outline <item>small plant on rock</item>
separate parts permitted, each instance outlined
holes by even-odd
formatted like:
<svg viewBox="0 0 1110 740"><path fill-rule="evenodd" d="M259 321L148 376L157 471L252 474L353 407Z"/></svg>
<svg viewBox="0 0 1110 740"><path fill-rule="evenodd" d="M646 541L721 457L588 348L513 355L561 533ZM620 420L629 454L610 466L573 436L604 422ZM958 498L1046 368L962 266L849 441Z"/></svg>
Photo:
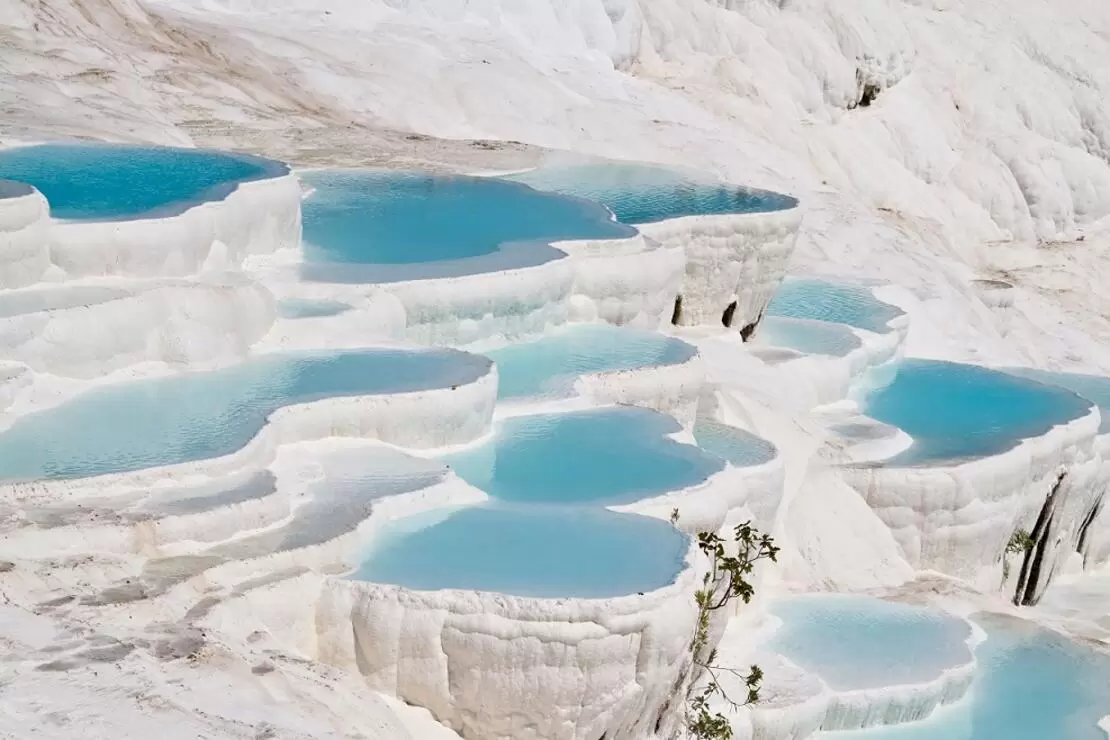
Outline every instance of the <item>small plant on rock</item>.
<svg viewBox="0 0 1110 740"><path fill-rule="evenodd" d="M694 637L691 646L692 661L696 671L704 676L704 682L695 681L686 702L685 719L686 737L698 740L730 740L733 730L726 717L710 709L711 700L719 698L735 709L758 702L763 673L759 666L753 665L745 672L718 665L716 649L709 647L711 617L713 613L730 605L738 598L749 604L755 591L749 579L756 563L762 560L776 561L779 550L770 536L759 532L750 522L744 522L733 529L734 554L730 554L729 542L714 532L700 532L697 537L699 549L710 559L710 568L703 577L702 586L695 594L698 611ZM720 684L721 674L728 674L740 680L747 690L743 701L734 700ZM675 509L670 520L677 524L679 515Z"/></svg>

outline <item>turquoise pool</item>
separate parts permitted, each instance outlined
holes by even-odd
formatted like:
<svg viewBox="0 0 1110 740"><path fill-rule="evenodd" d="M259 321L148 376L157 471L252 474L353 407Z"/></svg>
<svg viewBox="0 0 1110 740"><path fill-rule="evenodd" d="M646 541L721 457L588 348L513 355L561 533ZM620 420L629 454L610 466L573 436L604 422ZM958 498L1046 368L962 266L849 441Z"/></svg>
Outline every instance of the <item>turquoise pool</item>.
<svg viewBox="0 0 1110 740"><path fill-rule="evenodd" d="M344 302L328 300L292 299L284 299L277 302L277 312L280 317L293 319L335 316L350 310L352 306Z"/></svg>
<svg viewBox="0 0 1110 740"><path fill-rule="evenodd" d="M1047 371L1028 368L1015 368L1001 368L1006 372L1016 376L1065 389L1088 400L1099 407L1101 415L1100 433L1110 432L1110 378L1103 376Z"/></svg>
<svg viewBox="0 0 1110 740"><path fill-rule="evenodd" d="M0 150L0 177L33 185L47 198L53 218L72 220L124 220L175 215L200 202L223 199L242 182L286 175L290 170L284 164L248 155L212 150L83 143L79 144L48 144Z"/></svg>
<svg viewBox="0 0 1110 740"><path fill-rule="evenodd" d="M725 467L723 461L694 446L676 442L666 436L681 431L680 425L669 416L634 407L616 407L568 413L519 416L502 422L489 442L442 458L464 479L496 499L520 503L603 504L627 503L698 484Z"/></svg>
<svg viewBox="0 0 1110 740"><path fill-rule="evenodd" d="M656 165L615 161L595 164L543 168L507 177L541 190L576 196L599 202L611 210L622 223L635 225L688 216L762 212L790 209L798 204L794 198L776 193L739 187L721 183L710 176Z"/></svg>
<svg viewBox="0 0 1110 740"><path fill-rule="evenodd" d="M819 733L819 740L1106 740L1106 733L1097 726L1100 719L1110 713L1110 656L1069 641L1056 634L1012 618L983 614L973 617L988 632L988 640L975 650L979 665L973 689L968 698L941 709L924 721L891 727L880 727L863 731Z"/></svg>
<svg viewBox="0 0 1110 740"><path fill-rule="evenodd" d="M892 382L868 395L863 401L863 411L874 419L900 428L914 440L910 448L884 463L890 465L939 464L999 454L1015 446L1022 440L1047 433L1051 428L1088 414L1092 403L1066 390L975 365L908 358L901 364Z"/></svg>
<svg viewBox="0 0 1110 740"><path fill-rule="evenodd" d="M843 324L878 333L884 333L890 330L888 322L905 314L901 310L876 298L872 290L865 286L807 278L786 279L781 285L766 310L766 316L815 320Z"/></svg>
<svg viewBox="0 0 1110 740"><path fill-rule="evenodd" d="M694 347L680 340L653 332L601 324L566 326L537 340L511 345L485 354L497 364L499 376L499 394L502 399L533 397L558 397L572 394L574 381L583 374L627 370L653 366L680 364L693 358L697 353Z"/></svg>
<svg viewBox="0 0 1110 740"><path fill-rule="evenodd" d="M966 642L972 632L964 620L934 610L866 597L841 595L822 595L786 599L772 603L769 611L783 621L768 647L825 681L834 690L847 691L926 682L937 678L947 669L968 663L972 657Z"/></svg>
<svg viewBox="0 0 1110 740"><path fill-rule="evenodd" d="M766 463L776 458L777 450L772 443L743 429L726 425L708 418L698 417L693 432L697 445L705 451L738 467L748 467Z"/></svg>
<svg viewBox="0 0 1110 740"><path fill-rule="evenodd" d="M467 383L487 373L491 363L486 358L450 350L381 350L337 352L293 353L259 357L223 370L184 373L167 377L117 384L89 391L51 409L19 418L10 428L0 434L0 482L74 478L137 470L223 456L242 448L263 427L268 416L280 407L332 397L406 392Z"/></svg>
<svg viewBox="0 0 1110 740"><path fill-rule="evenodd" d="M303 179L316 190L305 202L303 212L305 265L302 273L309 279L336 282L385 282L472 274L537 265L566 256L548 243L561 240L629 238L637 233L634 228L615 222L602 206L585 200L540 192L518 183L492 178L432 175L412 172L368 170L325 170L304 173Z"/></svg>
<svg viewBox="0 0 1110 740"><path fill-rule="evenodd" d="M803 353L838 357L842 357L863 346L860 340L848 325L825 321L769 316L760 321L753 344L792 349Z"/></svg>
<svg viewBox="0 0 1110 740"><path fill-rule="evenodd" d="M395 522L383 533L352 578L420 590L461 589L495 592L528 597L607 598L652 591L672 583L684 567L689 540L664 520L618 513L599 508L489 505L438 511Z"/></svg>

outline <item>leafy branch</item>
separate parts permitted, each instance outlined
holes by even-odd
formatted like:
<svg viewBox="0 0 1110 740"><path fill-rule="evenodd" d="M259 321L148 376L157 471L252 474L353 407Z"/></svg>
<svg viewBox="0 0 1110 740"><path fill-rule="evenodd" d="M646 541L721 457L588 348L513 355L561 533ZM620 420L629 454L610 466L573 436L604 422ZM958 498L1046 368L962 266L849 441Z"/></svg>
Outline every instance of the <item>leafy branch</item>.
<svg viewBox="0 0 1110 740"><path fill-rule="evenodd" d="M756 563L762 560L776 561L779 551L770 535L762 534L748 521L734 528L731 542L714 532L702 532L697 535L698 548L710 559L710 569L703 575L702 587L694 594L698 610L694 637L691 646L692 662L707 678L700 688L688 696L685 717L686 736L698 740L731 740L732 727L721 713L709 710L712 698L721 699L734 709L758 702L764 672L753 664L747 673L718 665L716 649L709 649L711 615L739 599L748 604L755 593L749 578ZM721 675L730 675L740 680L745 685L746 697L742 703L734 700L721 685ZM677 508L671 515L671 522L677 524L679 516Z"/></svg>

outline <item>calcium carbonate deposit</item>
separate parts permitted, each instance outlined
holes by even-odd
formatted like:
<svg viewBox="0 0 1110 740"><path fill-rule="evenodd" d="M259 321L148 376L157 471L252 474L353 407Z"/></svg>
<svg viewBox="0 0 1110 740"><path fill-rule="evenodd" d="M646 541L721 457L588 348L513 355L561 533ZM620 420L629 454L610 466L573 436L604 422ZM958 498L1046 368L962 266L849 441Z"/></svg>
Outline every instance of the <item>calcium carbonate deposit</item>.
<svg viewBox="0 0 1110 740"><path fill-rule="evenodd" d="M1110 300L1110 6L1103 1L553 0L0 0L0 737L86 740L220 738L427 740L1097 740L1110 734Z"/></svg>

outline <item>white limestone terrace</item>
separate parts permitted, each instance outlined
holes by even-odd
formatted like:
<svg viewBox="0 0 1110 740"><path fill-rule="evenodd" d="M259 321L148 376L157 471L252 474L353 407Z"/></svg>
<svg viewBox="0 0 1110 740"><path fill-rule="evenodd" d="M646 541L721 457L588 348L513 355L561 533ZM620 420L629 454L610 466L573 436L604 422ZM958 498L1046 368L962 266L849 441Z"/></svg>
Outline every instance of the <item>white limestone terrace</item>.
<svg viewBox="0 0 1110 740"><path fill-rule="evenodd" d="M149 279L99 278L59 284L45 284L0 292L0 353L6 360L21 363L35 372L75 378L96 378L128 366L154 361L180 367L209 362L226 362L242 359L269 330L275 317L274 301L268 290L240 273L212 273L196 279L155 278Z"/></svg>
<svg viewBox="0 0 1110 740"><path fill-rule="evenodd" d="M589 198L607 206L621 222L635 225L645 237L665 247L680 247L685 253L685 277L672 314L673 324L734 326L747 335L754 329L787 269L802 215L797 200L788 196L722 183L707 175L680 168L630 162L588 160L577 164L558 164L510 176L537 188Z"/></svg>
<svg viewBox="0 0 1110 740"><path fill-rule="evenodd" d="M1056 521L1059 532L1077 532L1097 490L1081 484L1073 490L1082 500L1063 506L1070 491L1070 478L1087 476L1101 416L1093 403L1070 392L978 366L915 359L903 361L893 381L864 399L862 411L879 421L900 428L913 441L906 449L882 460L845 464L838 469L890 529L908 562L918 569L931 569L963 578L988 592L1018 583L1018 591L1040 592L1052 576L1052 563L1075 549L1072 541L1045 539L1035 524L1048 512L1067 513L1068 521ZM1037 556L1012 570L1003 555L1012 534L1020 529L1037 533Z"/></svg>
<svg viewBox="0 0 1110 740"><path fill-rule="evenodd" d="M35 282L46 270L49 264L49 255L47 241L48 217L48 207L42 195L30 185L0 178L0 289L15 287Z"/></svg>
<svg viewBox="0 0 1110 740"><path fill-rule="evenodd" d="M1069 466L1069 477L1062 488L1062 494L1044 523L1045 541L1063 540L1068 545L1043 564L1044 569L1054 573L1067 566L1067 556L1078 552L1083 570L1096 570L1110 561L1110 502L1105 494L1110 487L1110 379L1103 376L1008 367L1000 369L1027 379L1060 387L1075 393L1097 405L1101 416L1101 422L1094 443L1084 456Z"/></svg>
<svg viewBox="0 0 1110 740"><path fill-rule="evenodd" d="M497 364L499 379L499 402L502 407L577 397L585 398L598 405L617 404L634 405L656 410L676 418L688 429L693 423L704 382L704 367L695 347L675 337L631 327L618 327L602 323L572 324L551 330L539 339L511 344L483 352Z"/></svg>
<svg viewBox="0 0 1110 740"><path fill-rule="evenodd" d="M856 399L871 387L883 384L900 360L909 328L909 317L898 308L877 298L871 285L809 277L788 277L768 305L766 315L751 339L751 353L774 370L775 375L796 389L788 402L793 410L800 413L849 398Z"/></svg>
<svg viewBox="0 0 1110 740"><path fill-rule="evenodd" d="M268 273L282 299L316 300L323 297L356 305L390 296L399 305L404 338L417 343L463 345L492 338L536 335L573 317L597 318L599 313L576 300L577 263L593 252L605 255L587 279L597 281L615 255L645 252L645 242L632 227L617 223L602 206L584 200L541 193L526 186L497 179L379 170L322 170L301 173L312 189L305 201L305 245L302 253L258 261L253 267ZM654 327L660 324L669 301L633 281L629 294L610 291L602 318ZM681 270L681 257L672 251L636 263L641 271L674 284Z"/></svg>
<svg viewBox="0 0 1110 740"><path fill-rule="evenodd" d="M160 481L190 483L244 470L261 470L272 461L278 445L327 437L369 438L412 447L434 447L471 441L488 431L496 395L496 372L488 359L451 350L364 349L344 352L262 354L227 368L100 385L45 410L19 415L1 435L0 488L9 501L47 500L148 487ZM113 425L97 435L87 432L124 413L130 423Z"/></svg>
<svg viewBox="0 0 1110 740"><path fill-rule="evenodd" d="M945 704L961 700L971 687L977 666L974 652L985 636L971 621L933 609L862 596L834 595L806 595L781 599L768 604L769 621L756 640L755 657L768 675L759 704L746 711L755 737L765 740L799 740L820 731L848 730L921 721ZM725 651L735 649L731 639L725 637Z"/></svg>
<svg viewBox="0 0 1110 740"><path fill-rule="evenodd" d="M7 288L48 278L55 280L94 276L167 277L191 275L205 270L237 268L247 255L300 244L300 186L284 164L254 156L209 150L80 142L0 148L0 177L28 183L46 200L51 217L47 221L35 196L20 209L27 224L4 228L11 247L0 252L12 265L5 271ZM37 225L33 233L27 233L28 226Z"/></svg>

